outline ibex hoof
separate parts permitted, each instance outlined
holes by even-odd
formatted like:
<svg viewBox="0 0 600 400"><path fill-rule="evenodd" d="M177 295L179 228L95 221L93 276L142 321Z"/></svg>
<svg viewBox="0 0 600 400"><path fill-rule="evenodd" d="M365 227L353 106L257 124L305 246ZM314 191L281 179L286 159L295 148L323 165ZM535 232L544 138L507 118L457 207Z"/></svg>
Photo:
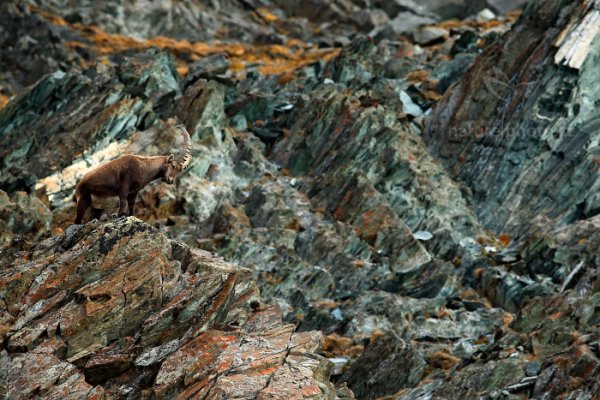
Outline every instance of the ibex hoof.
<svg viewBox="0 0 600 400"><path fill-rule="evenodd" d="M111 216L112 219L114 219L118 218L118 214L116 213L112 213Z"/></svg>

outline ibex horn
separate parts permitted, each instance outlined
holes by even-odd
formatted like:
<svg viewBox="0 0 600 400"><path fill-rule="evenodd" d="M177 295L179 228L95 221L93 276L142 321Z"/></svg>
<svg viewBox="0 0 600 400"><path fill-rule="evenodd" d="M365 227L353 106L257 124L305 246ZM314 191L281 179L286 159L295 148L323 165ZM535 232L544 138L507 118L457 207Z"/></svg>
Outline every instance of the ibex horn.
<svg viewBox="0 0 600 400"><path fill-rule="evenodd" d="M191 139L189 134L184 124L179 124L174 126L181 130L183 134L186 148L184 157L180 165L181 170L187 169L191 163L192 158L191 147Z"/></svg>

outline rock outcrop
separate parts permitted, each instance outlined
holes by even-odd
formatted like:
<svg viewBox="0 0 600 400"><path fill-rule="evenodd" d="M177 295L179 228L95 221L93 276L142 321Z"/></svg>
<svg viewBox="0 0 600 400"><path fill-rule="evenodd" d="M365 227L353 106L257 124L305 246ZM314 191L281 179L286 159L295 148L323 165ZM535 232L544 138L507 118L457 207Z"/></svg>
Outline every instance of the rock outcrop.
<svg viewBox="0 0 600 400"><path fill-rule="evenodd" d="M1 329L2 340L0 394L11 399L50 398L60 399L101 398L307 398L336 399L336 391L329 381L330 363L316 354L324 340L319 332L294 333L294 326L282 322L280 309L262 304L250 270L236 267L209 253L169 240L156 229L130 216L103 224L72 225L63 236L54 236L24 251L16 251L2 256Z"/></svg>
<svg viewBox="0 0 600 400"><path fill-rule="evenodd" d="M21 246L25 245L39 239L51 230L52 214L45 203L34 195L19 191L10 198L6 192L0 190L0 249L4 249L14 245Z"/></svg>
<svg viewBox="0 0 600 400"><path fill-rule="evenodd" d="M441 160L453 176L463 182L472 191L476 209L486 227L498 232L505 231L517 236L563 225L597 215L597 209L596 139L600 118L597 104L599 92L591 89L598 80L597 62L600 52L600 37L597 33L599 15L598 2L572 2L550 1L533 3L505 39L490 46L480 55L463 80L450 91L427 120L427 128L424 137L435 155Z"/></svg>

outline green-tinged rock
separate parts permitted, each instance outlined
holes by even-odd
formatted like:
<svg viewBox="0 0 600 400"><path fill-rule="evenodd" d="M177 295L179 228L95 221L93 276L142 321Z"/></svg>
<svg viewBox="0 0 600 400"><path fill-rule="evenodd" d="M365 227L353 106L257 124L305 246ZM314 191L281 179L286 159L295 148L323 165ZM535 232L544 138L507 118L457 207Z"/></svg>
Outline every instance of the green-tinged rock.
<svg viewBox="0 0 600 400"><path fill-rule="evenodd" d="M250 271L232 265L209 253L170 241L156 229L130 216L104 224L96 223L72 226L65 234L44 240L30 253L15 253L4 259L0 281L0 320L6 348L0 354L0 392L11 398L29 398L33 396L52 398L81 398L90 395L117 397L125 384L130 395L142 398L225 394L247 398L266 396L301 396L308 391L314 399L335 399L335 389L329 381L330 364L315 353L324 341L318 332L295 334L294 326L283 324L280 309L262 304ZM27 262L23 254L30 254Z"/></svg>

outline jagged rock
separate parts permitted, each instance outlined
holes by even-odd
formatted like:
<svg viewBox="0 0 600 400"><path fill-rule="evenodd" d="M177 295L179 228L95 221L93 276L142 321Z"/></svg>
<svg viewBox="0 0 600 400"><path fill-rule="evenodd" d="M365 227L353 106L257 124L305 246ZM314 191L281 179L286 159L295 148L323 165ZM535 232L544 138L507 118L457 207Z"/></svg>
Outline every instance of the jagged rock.
<svg viewBox="0 0 600 400"><path fill-rule="evenodd" d="M83 74L58 72L43 79L27 91L26 95L16 100L0 111L1 156L2 160L0 186L10 191L21 189L31 189L39 179L44 178L70 165L74 166L70 174L82 176L89 164L112 158L126 151L130 137L137 129L149 128L158 121L151 109L151 103L147 101L170 91L178 90L176 73L167 54L151 51L141 55L121 67L119 72L100 64ZM48 187L47 191L63 198L71 196L69 192L76 184L72 175L64 187ZM64 99L54 103L49 99Z"/></svg>
<svg viewBox="0 0 600 400"><path fill-rule="evenodd" d="M156 229L131 217L104 224L90 223L76 228L70 237L54 237L41 242L23 263L22 254L2 259L2 338L6 345L0 356L1 369L8 372L0 384L0 391L10 398L24 398L36 395L48 398L78 398L89 395L157 397L205 395L209 396L273 398L287 397L335 399L335 388L328 382L330 366L326 360L314 354L322 345L322 336L317 333L294 333L294 326L283 324L279 308L260 305L257 289L248 270L235 267L208 253L170 241ZM153 352L160 357L148 358Z"/></svg>
<svg viewBox="0 0 600 400"><path fill-rule="evenodd" d="M401 12L405 11L409 11L415 14L422 15L427 15L431 13L424 4L420 2L416 2L412 0L399 0L383 1L381 0L377 2L380 7L388 14L390 18L394 18Z"/></svg>
<svg viewBox="0 0 600 400"><path fill-rule="evenodd" d="M476 16L477 19L481 21L490 21L495 19L496 17L496 15L490 9L486 8L478 13Z"/></svg>
<svg viewBox="0 0 600 400"><path fill-rule="evenodd" d="M184 89L198 79L212 79L226 72L230 65L229 59L226 53L217 54L203 58L190 65L188 73L182 81L181 85Z"/></svg>
<svg viewBox="0 0 600 400"><path fill-rule="evenodd" d="M440 15L442 19L459 18L464 18L469 14L468 5L471 2L467 0L452 0L448 1L440 0L424 0L420 3L425 7L438 15Z"/></svg>
<svg viewBox="0 0 600 400"><path fill-rule="evenodd" d="M199 79L187 89L180 104L179 117L190 130L190 134L194 140L205 141L213 141L218 144L222 144L226 139L223 129L225 120L224 105L224 98L225 94L223 86L214 81L210 81Z"/></svg>
<svg viewBox="0 0 600 400"><path fill-rule="evenodd" d="M437 21L433 18L414 14L410 12L401 12L378 32L376 38L381 39L397 40L402 35L411 33L414 30L422 26L435 23Z"/></svg>
<svg viewBox="0 0 600 400"><path fill-rule="evenodd" d="M355 395L362 399L374 399L390 393L395 393L404 388L416 386L423 378L427 364L422 354L403 341L392 336L386 336L375 338L366 348L364 353L359 357L351 369L339 379L346 381L353 389Z"/></svg>
<svg viewBox="0 0 600 400"><path fill-rule="evenodd" d="M461 322L430 316L443 313L447 297L459 296L462 280L449 260L479 249L473 237L483 233L458 187L451 182L426 151L411 120L419 113L402 82L382 78L382 63L374 56L379 50L370 39L358 39L347 48L315 78L309 76L282 86L278 79L246 78L235 90L213 80L197 79L180 92L173 85L179 78L164 53L150 52L135 56L115 69L98 66L86 73L104 79L98 98L133 85L135 90L126 91L148 111L142 125L118 130L127 143L88 158L92 163L128 149L153 155L177 143L160 121L174 111L194 135L194 159L189 171L179 177L176 189L153 186L141 194L142 215L188 243L216 251L229 259L254 270L261 283L263 294L282 308L286 321L296 321L302 330L319 329L364 338L378 330L402 332L401 339L441 337L445 340L492 338L499 326L500 309L483 312L461 308L447 312ZM194 350L212 340L206 328L199 327L190 335L183 327L213 292L205 279L185 286L164 289L180 293L180 299L150 317L136 309L131 318L139 318L140 337L133 331L120 332L106 338L100 349L90 348L97 338L90 333L103 328L106 335L115 328L108 321L68 337L67 357L81 367L89 382L99 382L107 369L121 374L101 384L110 393L118 393L121 379L134 388L148 387L159 374L158 394L167 397L181 389L180 374L184 365L196 365L188 376L201 376L210 366L194 361ZM58 199L67 200L76 181L78 161L39 181ZM241 373L230 379L217 371L213 383L227 393L252 393L266 384L265 376L248 377ZM295 367L318 378L327 375L320 364L300 357L289 361L290 372L278 371L271 381L291 386ZM10 336L10 351L36 346L42 327ZM81 239L82 231L70 227L58 251L66 255ZM253 128L251 132L236 132L228 127L229 119L241 115ZM87 294L107 308L121 296ZM431 241L419 242L412 232L425 229L433 234ZM397 308L404 302L415 310L415 333L410 333L411 310ZM132 336L140 346L134 354L124 351L130 341ZM196 381L183 378L183 385L196 391ZM281 134L269 139L256 128ZM226 351L213 356L226 361L231 355ZM194 274L187 261L182 274ZM168 326L173 317L181 321L181 325ZM242 334L233 338L234 347L242 341ZM28 166L25 157L12 156ZM138 264L131 274L142 274ZM20 116L15 107L10 119ZM317 389L308 384L307 395ZM247 364L235 364L244 372ZM149 265L158 260L143 258ZM36 92L24 94L26 100Z"/></svg>
<svg viewBox="0 0 600 400"><path fill-rule="evenodd" d="M437 42L443 41L445 37L446 37L450 34L446 29L433 27L424 27L419 29L414 32L414 38L415 42L421 45L428 45L433 44Z"/></svg>
<svg viewBox="0 0 600 400"><path fill-rule="evenodd" d="M30 241L38 239L42 235L50 230L52 218L52 214L46 205L34 195L28 195L24 192L16 192L10 199L6 193L0 190L0 249L8 247L12 244L14 239L22 240L26 239Z"/></svg>
<svg viewBox="0 0 600 400"><path fill-rule="evenodd" d="M566 10L559 1L533 2L527 10L527 17L521 18L504 39L489 46L476 60L464 79L449 92L427 119L424 137L433 152L455 177L471 188L478 214L487 227L497 232L510 231L516 236L537 230L546 230L596 215L595 201L598 183L595 175L588 172L595 168L596 147L592 146L598 120L598 108L592 104L598 93L588 90L599 77L593 61L599 50L600 36L596 36L586 53L588 59L579 70L560 67L555 63L552 43L556 43L561 30L566 37L572 24L578 25L593 9L579 2L572 3Z"/></svg>
<svg viewBox="0 0 600 400"><path fill-rule="evenodd" d="M67 71L73 64L73 68L84 59L85 55L69 50L65 44L67 40L67 29L53 24L30 10L23 2L6 1L0 4L0 24L3 28L0 32L0 62L2 66L0 74L0 93L7 96L11 96L17 94L27 86L35 83L44 75L60 70ZM71 36L71 40L76 39Z"/></svg>
<svg viewBox="0 0 600 400"><path fill-rule="evenodd" d="M415 69L415 62L412 58L406 57L399 58L393 58L389 60L384 64L383 71L383 77L391 79L401 79L405 77L410 72Z"/></svg>
<svg viewBox="0 0 600 400"><path fill-rule="evenodd" d="M443 61L436 65L435 69L432 72L432 78L438 81L437 89L440 93L444 92L464 75L475 59L475 54L462 53L456 55L454 59L450 61ZM464 33L461 39L467 35L471 35L468 33ZM460 38L454 45L455 47L460 42Z"/></svg>
<svg viewBox="0 0 600 400"><path fill-rule="evenodd" d="M524 0L486 0L487 5L495 12L498 13L503 14L516 9L524 7L528 2Z"/></svg>

